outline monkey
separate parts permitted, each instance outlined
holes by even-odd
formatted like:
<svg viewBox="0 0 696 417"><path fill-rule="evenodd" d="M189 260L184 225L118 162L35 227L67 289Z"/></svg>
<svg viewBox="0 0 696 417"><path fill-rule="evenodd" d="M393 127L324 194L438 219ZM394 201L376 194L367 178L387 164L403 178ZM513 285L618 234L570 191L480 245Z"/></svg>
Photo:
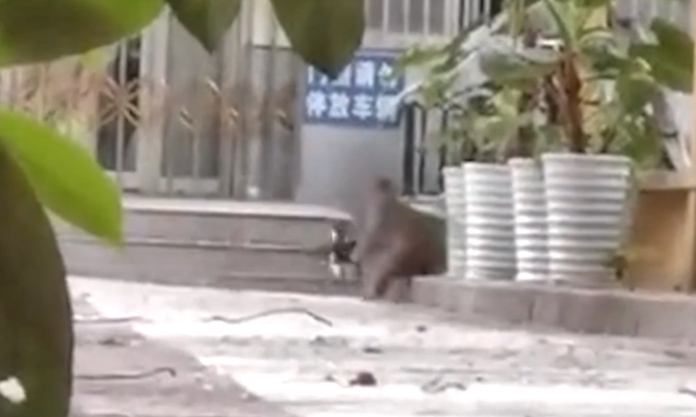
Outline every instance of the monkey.
<svg viewBox="0 0 696 417"><path fill-rule="evenodd" d="M400 201L394 184L387 178L377 178L367 193L365 216L365 224L353 252L353 261L360 265L363 294L364 299L377 299L384 298L395 280L405 280L410 289L412 277L420 275L431 275L444 273L446 269L446 252L444 234L445 227L444 220L417 210Z"/></svg>

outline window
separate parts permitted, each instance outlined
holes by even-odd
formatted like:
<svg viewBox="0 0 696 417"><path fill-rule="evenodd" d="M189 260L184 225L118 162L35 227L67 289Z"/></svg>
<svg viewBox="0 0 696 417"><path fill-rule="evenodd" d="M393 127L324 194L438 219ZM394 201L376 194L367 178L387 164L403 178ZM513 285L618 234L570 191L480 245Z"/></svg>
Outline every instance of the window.
<svg viewBox="0 0 696 417"><path fill-rule="evenodd" d="M452 14L448 12L459 0L367 0L367 25L369 29L392 34L425 34L442 35L447 34L451 26L448 22L452 19Z"/></svg>
<svg viewBox="0 0 696 417"><path fill-rule="evenodd" d="M486 17L493 17L501 11L503 0L366 0L366 17L368 29L374 32L391 35L447 35L451 34L461 27L465 27Z"/></svg>
<svg viewBox="0 0 696 417"><path fill-rule="evenodd" d="M458 24L460 28L465 28L472 24L480 21L486 17L490 18L496 15L500 12L502 2L499 0L460 0L460 7Z"/></svg>

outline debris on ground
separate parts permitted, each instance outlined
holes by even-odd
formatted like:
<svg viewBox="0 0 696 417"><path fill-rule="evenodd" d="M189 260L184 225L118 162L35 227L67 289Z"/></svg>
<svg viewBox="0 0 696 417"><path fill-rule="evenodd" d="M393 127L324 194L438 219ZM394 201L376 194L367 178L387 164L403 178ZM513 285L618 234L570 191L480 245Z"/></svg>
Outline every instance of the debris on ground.
<svg viewBox="0 0 696 417"><path fill-rule="evenodd" d="M370 354L378 354L383 353L383 349L379 347L373 346L366 346L361 350L365 353Z"/></svg>
<svg viewBox="0 0 696 417"><path fill-rule="evenodd" d="M462 390L462 391L467 389L466 385L460 382L454 381L444 381L442 377L437 377L421 385L421 390L426 393L433 394L440 393L451 389Z"/></svg>
<svg viewBox="0 0 696 417"><path fill-rule="evenodd" d="M375 377L371 372L365 371L359 371L354 378L349 381L349 386L377 386L377 381Z"/></svg>

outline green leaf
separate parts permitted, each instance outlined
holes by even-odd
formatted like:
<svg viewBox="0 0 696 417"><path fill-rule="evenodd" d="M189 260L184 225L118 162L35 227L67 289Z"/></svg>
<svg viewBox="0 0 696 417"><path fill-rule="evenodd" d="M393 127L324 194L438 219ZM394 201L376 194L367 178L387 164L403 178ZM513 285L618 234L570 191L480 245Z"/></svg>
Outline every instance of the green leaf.
<svg viewBox="0 0 696 417"><path fill-rule="evenodd" d="M527 9L529 1L525 0L506 0L503 7L509 19L508 26L508 34L515 39L523 35L527 21Z"/></svg>
<svg viewBox="0 0 696 417"><path fill-rule="evenodd" d="M440 62L434 63L430 71L436 75L449 72L456 70L460 63L470 56L473 51L471 50L466 50L463 48L464 44L468 39L470 34L485 24L484 19L471 24L465 29L461 31L449 42L442 48L442 54L445 59Z"/></svg>
<svg viewBox="0 0 696 417"><path fill-rule="evenodd" d="M572 49L575 41L570 25L566 21L568 18L568 16L561 13L555 4L552 0L542 0L546 6L553 20L555 27L558 32L557 34L560 36L564 46Z"/></svg>
<svg viewBox="0 0 696 417"><path fill-rule="evenodd" d="M88 152L76 143L60 135L49 127L22 113L7 111L0 111L0 143L6 147L20 165L39 198L46 207L68 222L96 236L113 243L120 243L122 238L121 229L122 214L118 189L111 179L107 177Z"/></svg>
<svg viewBox="0 0 696 417"><path fill-rule="evenodd" d="M652 128L650 121L650 116L644 115L636 115L636 117L626 117L616 124L616 137L610 151L616 153L628 156L640 169L653 168L659 163L662 147L662 139L658 131Z"/></svg>
<svg viewBox="0 0 696 417"><path fill-rule="evenodd" d="M576 3L579 7L587 9L595 9L610 6L611 4L611 0L575 0Z"/></svg>
<svg viewBox="0 0 696 417"><path fill-rule="evenodd" d="M72 314L66 279L66 272L51 225L44 210L18 164L8 151L0 143L0 242L0 341L0 379L4 380L12 376L17 378L25 391L26 401L17 406L0 395L0 415L8 417L64 417L68 415L71 392L73 345Z"/></svg>
<svg viewBox="0 0 696 417"><path fill-rule="evenodd" d="M512 52L506 54L496 51L483 51L480 55L480 64L482 72L493 81L504 85L521 86L537 82L545 76L553 72L556 67L556 60L557 55L551 51L546 50L537 52L542 52L546 55L544 61L533 59Z"/></svg>
<svg viewBox="0 0 696 417"><path fill-rule="evenodd" d="M442 47L426 47L419 45L417 45L406 50L398 56L394 66L395 72L401 74L405 72L408 67L422 67L427 65L431 65L435 62L444 62L447 58L447 51Z"/></svg>
<svg viewBox="0 0 696 417"><path fill-rule="evenodd" d="M588 66L592 68L593 72L588 78L591 79L609 79L614 80L620 73L630 70L633 66L643 65L644 61L633 60L627 56L620 53L613 48L608 48L602 45L594 44L585 44L581 52L583 60L587 62Z"/></svg>
<svg viewBox="0 0 696 417"><path fill-rule="evenodd" d="M337 77L343 69L351 60L355 52L361 45L365 27L364 14L364 0L342 0L338 1L316 0L271 0L277 19L284 30L293 48L307 63L333 79Z"/></svg>
<svg viewBox="0 0 696 417"><path fill-rule="evenodd" d="M536 140L539 149L543 149L545 151L550 151L563 149L565 138L564 130L561 126L557 125L546 124L538 127L535 129L536 135Z"/></svg>
<svg viewBox="0 0 696 417"><path fill-rule="evenodd" d="M691 71L693 68L693 58L694 44L689 34L670 22L661 18L655 18L651 25L651 29L657 38L658 42L658 46L662 54L669 57L671 62L678 66Z"/></svg>
<svg viewBox="0 0 696 417"><path fill-rule="evenodd" d="M503 89L492 96L491 101L501 116L506 117L518 117L518 109L520 98L522 94L522 90L507 88L509 89Z"/></svg>
<svg viewBox="0 0 696 417"><path fill-rule="evenodd" d="M629 54L635 58L640 58L646 61L649 65L651 69L651 73L659 83L674 90L686 93L691 92L692 86L692 72L693 65L689 66L680 65L668 51L658 45L642 44L635 44L630 47Z"/></svg>
<svg viewBox="0 0 696 417"><path fill-rule="evenodd" d="M671 51L680 52L678 56L690 55L684 52L689 48L693 48L693 42L689 34L667 20L660 18L655 18L652 22L650 28L657 38L659 44Z"/></svg>
<svg viewBox="0 0 696 417"><path fill-rule="evenodd" d="M506 147L516 137L520 127L531 123L531 113L520 113L519 108L522 91L515 89L508 88L500 91L495 94L489 99L493 107L493 114L486 116L481 114L477 117L473 118L473 128L475 135L480 141L479 146L492 146L496 148Z"/></svg>
<svg viewBox="0 0 696 417"><path fill-rule="evenodd" d="M644 59L650 66L652 70L652 74L658 82L678 91L683 92L690 92L692 88L693 59L694 43L688 34L666 20L658 18L652 21L651 28L657 39L657 44L645 43L634 43L629 49L629 53L632 57Z"/></svg>
<svg viewBox="0 0 696 417"><path fill-rule="evenodd" d="M512 135L514 134L519 126L518 121L514 118L509 118L498 115L487 117L480 117L475 120L475 130L478 134L478 138L483 142L479 145L490 144L494 144L507 143Z"/></svg>
<svg viewBox="0 0 696 417"><path fill-rule="evenodd" d="M615 47L616 45L615 40L616 34L606 28L594 26L586 29L582 29L578 35L578 42L577 49L590 48L599 46L608 47Z"/></svg>
<svg viewBox="0 0 696 417"><path fill-rule="evenodd" d="M616 82L616 86L619 100L628 113L635 113L643 110L654 96L659 90L653 79L645 74L627 74L619 77Z"/></svg>
<svg viewBox="0 0 696 417"><path fill-rule="evenodd" d="M91 49L113 43L142 29L156 17L163 7L162 0L1 0L0 5L0 66L4 66L51 60L68 55L83 53Z"/></svg>
<svg viewBox="0 0 696 417"><path fill-rule="evenodd" d="M456 74L451 75L453 76L446 76L432 77L428 79L418 88L418 92L423 104L426 108L430 108L434 106L440 105L448 101L448 97L452 92Z"/></svg>
<svg viewBox="0 0 696 417"><path fill-rule="evenodd" d="M234 22L240 11L243 0L166 0L178 20L201 44L208 52L213 52L218 46L221 40Z"/></svg>

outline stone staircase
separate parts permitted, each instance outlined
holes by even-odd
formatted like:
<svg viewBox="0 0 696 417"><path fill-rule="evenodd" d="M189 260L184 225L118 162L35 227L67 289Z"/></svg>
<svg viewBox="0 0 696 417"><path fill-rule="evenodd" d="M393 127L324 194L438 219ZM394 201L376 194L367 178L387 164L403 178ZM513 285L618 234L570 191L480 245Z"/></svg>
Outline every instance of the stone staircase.
<svg viewBox="0 0 696 417"><path fill-rule="evenodd" d="M312 249L328 242L332 222L341 219L349 219L348 215L338 210L316 206L280 203L238 202L217 200L169 199L124 197L124 245L120 248L110 247L59 221L55 222L62 250L70 273L75 275L180 285L202 285L241 289L245 288L288 291L343 293L353 293L356 285L337 282L330 274L325 256L315 253Z"/></svg>

